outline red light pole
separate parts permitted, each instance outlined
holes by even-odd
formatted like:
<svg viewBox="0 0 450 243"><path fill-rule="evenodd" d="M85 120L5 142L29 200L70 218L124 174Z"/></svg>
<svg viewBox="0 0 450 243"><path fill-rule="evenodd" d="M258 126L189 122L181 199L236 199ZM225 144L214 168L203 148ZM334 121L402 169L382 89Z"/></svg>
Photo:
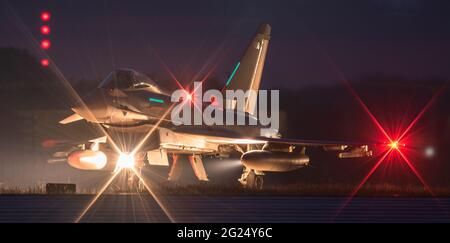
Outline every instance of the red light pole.
<svg viewBox="0 0 450 243"><path fill-rule="evenodd" d="M40 32L43 38L40 43L40 47L45 51L49 50L51 46L51 41L47 38L50 34L51 30L47 22L49 22L51 18L51 14L47 11L45 11L40 14L40 18L42 22L40 29ZM45 68L49 67L50 63L50 62L47 58L43 58L42 60L41 58L41 66Z"/></svg>

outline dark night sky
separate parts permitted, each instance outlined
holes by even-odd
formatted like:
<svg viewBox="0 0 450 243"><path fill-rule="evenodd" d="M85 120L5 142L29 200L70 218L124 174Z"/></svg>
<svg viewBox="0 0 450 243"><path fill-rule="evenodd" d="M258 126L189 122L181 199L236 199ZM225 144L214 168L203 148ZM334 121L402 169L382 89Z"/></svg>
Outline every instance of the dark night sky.
<svg viewBox="0 0 450 243"><path fill-rule="evenodd" d="M74 79L91 79L104 77L113 67L129 67L166 76L155 53L160 55L177 77L186 83L206 62L210 68L219 61L216 75L224 79L240 56L259 24L263 22L269 23L273 26L272 39L264 79L265 85L291 85L330 84L337 82L337 76L333 71L326 56L330 57L348 78L357 78L367 74L381 74L405 76L409 78L450 77L450 4L438 1L391 0L353 1L159 1L57 1L53 0L41 1L15 0L2 5L0 27L1 33L0 46L20 46L32 50L31 39L23 33L29 31L39 40L39 12L47 9L53 13L51 24L53 46L48 53L67 77ZM215 56L215 50L222 50ZM20 27L22 20L25 27Z"/></svg>

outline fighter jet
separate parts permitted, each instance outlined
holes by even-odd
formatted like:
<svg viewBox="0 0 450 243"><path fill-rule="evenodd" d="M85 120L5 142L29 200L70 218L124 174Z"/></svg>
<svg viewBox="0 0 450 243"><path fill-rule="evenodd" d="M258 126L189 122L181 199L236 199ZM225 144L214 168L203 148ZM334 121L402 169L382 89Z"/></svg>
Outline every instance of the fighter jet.
<svg viewBox="0 0 450 243"><path fill-rule="evenodd" d="M319 147L326 151L334 151L339 158L351 158L372 156L372 152L367 144L351 142L343 142L284 139L278 131L267 129L266 135L260 133L262 126L238 125L186 125L174 124L168 115L173 108L171 93L164 90L144 74L130 69L118 69L109 74L89 96L83 98L84 104L72 107L73 115L61 120L62 125L82 120L99 125L106 131L107 136L91 139L86 142L73 143L70 149L55 153L52 161L67 161L69 165L82 170L113 170L122 164L132 161L130 166L142 166L147 165L170 166L169 180L176 181L181 173L179 156L187 156L198 181L208 181L208 174L204 167L202 158L206 156L227 157L234 153L240 154L243 171L238 181L246 188L261 189L263 185L263 175L267 172L284 172L296 170L309 165L308 147ZM226 90L259 91L260 84L271 36L271 26L263 23L260 27L226 83ZM143 140L127 151L118 151L114 148L114 136L116 132L128 134L143 134ZM231 112L249 119L257 120L254 110L257 102L257 91L245 99L245 105L243 111L238 111L232 106L225 106L225 112ZM188 94L187 99L192 99Z"/></svg>

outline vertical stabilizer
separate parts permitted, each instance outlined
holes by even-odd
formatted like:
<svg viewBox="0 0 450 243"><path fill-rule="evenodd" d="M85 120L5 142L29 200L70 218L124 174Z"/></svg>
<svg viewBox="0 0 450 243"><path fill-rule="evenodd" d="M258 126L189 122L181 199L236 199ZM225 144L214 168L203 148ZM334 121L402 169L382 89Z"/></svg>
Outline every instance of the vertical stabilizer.
<svg viewBox="0 0 450 243"><path fill-rule="evenodd" d="M250 90L254 91L250 97L246 101L244 111L253 115L257 103L257 94L259 90L264 66L264 64L267 53L271 30L271 26L267 24L260 25L261 26L239 62L235 66L232 73L226 83L226 90L242 90L246 92ZM235 107L227 107L227 109L232 109Z"/></svg>

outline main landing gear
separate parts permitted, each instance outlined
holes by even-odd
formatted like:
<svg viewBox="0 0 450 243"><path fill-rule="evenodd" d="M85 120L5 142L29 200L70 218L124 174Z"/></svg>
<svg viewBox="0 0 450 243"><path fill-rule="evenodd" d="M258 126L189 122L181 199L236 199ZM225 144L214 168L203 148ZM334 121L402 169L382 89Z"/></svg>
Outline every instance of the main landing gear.
<svg viewBox="0 0 450 243"><path fill-rule="evenodd" d="M243 174L242 174L240 179L238 180L244 188L246 188L254 190L262 190L263 188L263 179L264 173L262 172L251 169L244 168Z"/></svg>

